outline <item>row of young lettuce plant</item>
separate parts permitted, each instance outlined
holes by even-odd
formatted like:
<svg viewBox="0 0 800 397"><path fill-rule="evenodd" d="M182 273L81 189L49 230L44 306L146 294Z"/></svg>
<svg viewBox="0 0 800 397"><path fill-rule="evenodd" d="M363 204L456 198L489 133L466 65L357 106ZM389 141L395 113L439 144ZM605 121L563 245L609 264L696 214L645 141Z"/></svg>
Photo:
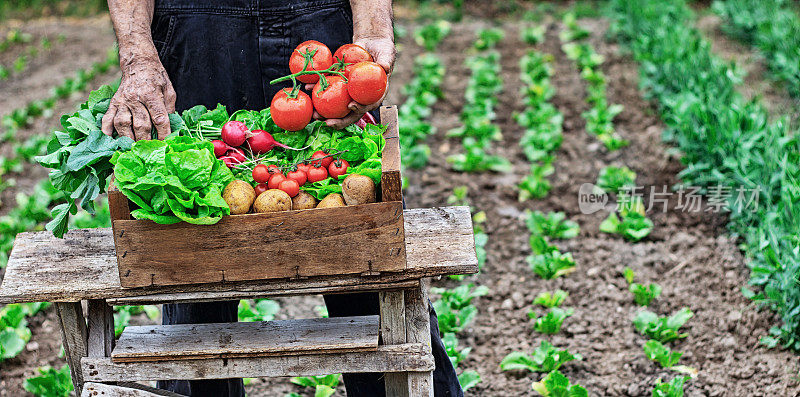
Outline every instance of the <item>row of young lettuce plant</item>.
<svg viewBox="0 0 800 397"><path fill-rule="evenodd" d="M504 31L498 28L480 29L473 46L478 53L467 58L465 63L471 72L465 93L465 102L460 118L463 125L448 132L447 136L462 138L462 143L465 153L450 156L447 160L455 170L467 172L479 172L483 171L506 172L511 171L511 164L506 158L490 153L493 142L502 140L502 133L499 126L493 123L496 118L495 107L498 103L499 94L503 89L503 82L501 76L500 53L493 48L504 38Z"/></svg>
<svg viewBox="0 0 800 397"><path fill-rule="evenodd" d="M760 340L768 346L783 346L800 352L800 289L796 288L800 271L800 197L800 134L790 129L784 118L770 123L768 113L758 100L746 101L736 89L739 78L728 63L713 54L710 45L692 25L694 15L685 0L665 0L658 2L639 0L611 0L611 35L631 51L634 58L640 63L641 85L648 98L656 100L667 128L663 138L679 147L683 154L682 162L688 167L679 174L684 184L709 189L723 189L728 192L727 207L730 212L729 230L741 239L751 273L750 285L757 288L755 292L743 287L745 294L763 306L777 311L782 321ZM757 200L740 200L745 191L755 193Z"/></svg>
<svg viewBox="0 0 800 397"><path fill-rule="evenodd" d="M41 38L37 45L30 45L24 50L22 54L18 55L10 65L4 65L0 64L0 81L8 79L13 76L18 75L26 70L33 58L50 51L52 47L53 43L47 36ZM65 37L62 33L56 36L56 43L60 43L64 41Z"/></svg>
<svg viewBox="0 0 800 397"><path fill-rule="evenodd" d="M574 61L587 85L586 89L587 93L586 102L592 105L591 109L581 114L586 122L586 131L600 140L609 151L617 150L628 145L628 141L622 138L615 130L612 120L623 110L623 106L618 104L608 104L606 92L606 76L599 67L604 61L603 55L597 54L592 45L584 41L589 37L589 32L578 25L575 15L571 13L566 13L563 18L565 28L560 34L560 38L563 43L562 49L569 59Z"/></svg>
<svg viewBox="0 0 800 397"><path fill-rule="evenodd" d="M791 96L800 99L800 16L797 12L797 8L795 2L783 0L717 0L712 5L712 10L724 19L722 30L733 37L755 46L764 58L773 78L786 84L786 88Z"/></svg>

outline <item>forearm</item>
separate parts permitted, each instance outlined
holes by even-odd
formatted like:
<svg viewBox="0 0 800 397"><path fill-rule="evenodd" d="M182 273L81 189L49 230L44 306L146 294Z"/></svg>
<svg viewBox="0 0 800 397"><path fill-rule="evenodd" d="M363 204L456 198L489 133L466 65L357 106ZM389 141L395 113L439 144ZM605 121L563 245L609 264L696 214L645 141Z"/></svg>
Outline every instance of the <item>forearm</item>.
<svg viewBox="0 0 800 397"><path fill-rule="evenodd" d="M123 71L138 59L157 57L157 52L153 43L150 27L152 21L154 9L154 0L108 0L109 11L119 46L120 64Z"/></svg>
<svg viewBox="0 0 800 397"><path fill-rule="evenodd" d="M354 29L353 42L363 39L373 39L377 38L394 40L392 0L350 0L353 17Z"/></svg>

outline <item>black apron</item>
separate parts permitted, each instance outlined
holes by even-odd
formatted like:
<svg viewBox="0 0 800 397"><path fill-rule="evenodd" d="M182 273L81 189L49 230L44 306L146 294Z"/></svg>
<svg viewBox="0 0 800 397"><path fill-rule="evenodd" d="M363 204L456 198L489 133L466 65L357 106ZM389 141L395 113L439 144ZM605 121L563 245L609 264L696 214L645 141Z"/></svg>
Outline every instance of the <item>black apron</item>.
<svg viewBox="0 0 800 397"><path fill-rule="evenodd" d="M352 40L353 24L349 1L343 0L157 0L151 29L155 46L177 94L176 108L179 112L199 104L214 108L218 102L225 105L230 113L240 109L259 110L268 107L274 94L292 83L270 86L268 81L289 74L288 59L293 49L304 40L316 40L325 44L333 51ZM163 324L236 322L238 301L163 305ZM244 396L244 387L241 379L226 380L160 381L158 387L189 396L236 397ZM435 313L430 307L432 344L436 365L434 376L435 396L463 396L453 367L446 354L440 337ZM324 297L330 317L379 314L377 293L331 295ZM359 397L385 396L382 373L344 374L344 381L348 396Z"/></svg>

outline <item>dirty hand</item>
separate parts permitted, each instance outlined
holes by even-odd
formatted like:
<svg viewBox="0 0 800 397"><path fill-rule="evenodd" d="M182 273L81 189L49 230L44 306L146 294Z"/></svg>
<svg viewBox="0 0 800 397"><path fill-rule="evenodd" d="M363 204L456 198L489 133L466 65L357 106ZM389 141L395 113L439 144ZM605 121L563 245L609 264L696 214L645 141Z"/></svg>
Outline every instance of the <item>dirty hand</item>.
<svg viewBox="0 0 800 397"><path fill-rule="evenodd" d="M133 57L127 62L122 62L122 77L120 86L110 102L109 108L102 120L102 131L107 135L112 136L114 129L121 136L126 136L136 140L146 140L151 138L151 130L154 126L158 135L158 139L164 139L170 132L170 126L168 114L175 111L176 94L165 70L158 57L154 54Z"/></svg>

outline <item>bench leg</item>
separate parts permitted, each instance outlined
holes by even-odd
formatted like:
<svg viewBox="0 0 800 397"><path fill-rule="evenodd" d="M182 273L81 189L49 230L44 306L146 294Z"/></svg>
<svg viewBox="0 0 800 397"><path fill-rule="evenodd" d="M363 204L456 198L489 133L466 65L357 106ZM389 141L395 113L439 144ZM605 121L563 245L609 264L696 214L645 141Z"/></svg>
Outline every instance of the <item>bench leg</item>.
<svg viewBox="0 0 800 397"><path fill-rule="evenodd" d="M57 302L56 306L62 333L62 341L70 368L73 383L76 393L80 393L84 382L81 364L81 358L86 357L88 353L87 342L88 338L87 331L87 326L83 314L83 310L80 302Z"/></svg>
<svg viewBox="0 0 800 397"><path fill-rule="evenodd" d="M380 330L383 345L401 344L406 342L406 326L404 296L404 291L386 291L384 292L379 292L380 316ZM385 388L387 397L407 397L409 392L408 389L408 373L385 373Z"/></svg>
<svg viewBox="0 0 800 397"><path fill-rule="evenodd" d="M422 343L431 353L430 317L428 309L428 300L425 282L421 280L419 288L410 289L405 291L406 323L407 343ZM433 371L427 372L412 372L408 373L409 393L411 397L433 397Z"/></svg>
<svg viewBox="0 0 800 397"><path fill-rule="evenodd" d="M114 327L113 310L111 306L107 304L105 300L98 299L88 301L88 357L110 357L115 342L114 333Z"/></svg>

